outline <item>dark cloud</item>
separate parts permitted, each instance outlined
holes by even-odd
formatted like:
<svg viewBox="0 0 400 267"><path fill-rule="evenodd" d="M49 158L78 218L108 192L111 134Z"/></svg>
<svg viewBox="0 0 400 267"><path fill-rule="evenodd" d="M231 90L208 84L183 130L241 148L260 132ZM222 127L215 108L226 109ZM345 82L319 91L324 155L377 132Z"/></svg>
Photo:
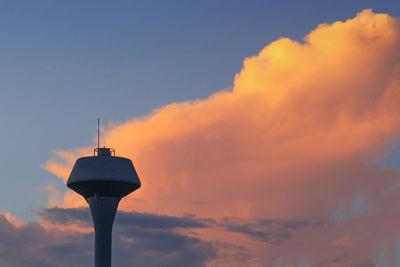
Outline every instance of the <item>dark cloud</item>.
<svg viewBox="0 0 400 267"><path fill-rule="evenodd" d="M43 209L39 211L39 216L43 219L53 224L64 225L78 224L83 227L87 227L92 226L90 211L86 208L66 209L56 207L56 208L47 209Z"/></svg>
<svg viewBox="0 0 400 267"><path fill-rule="evenodd" d="M244 234L263 242L274 244L281 243L282 240L291 238L291 232L300 228L321 225L321 222L312 222L300 220L285 220L263 219L245 219L230 217L225 218L219 222L209 218L197 218L192 215L187 215L182 217L178 217L163 215L158 215L149 213L127 212L119 211L116 216L114 231L120 231L123 235L128 236L132 235L136 238L144 234L149 235L162 235L165 239L169 238L171 242L179 242L179 237L171 235L171 232L164 232L164 230L172 230L180 228L186 229L193 228L198 228L219 227L229 232L234 232ZM54 224L65 225L78 224L85 227L93 225L92 224L88 208L68 209L60 208L42 209L39 214L44 219Z"/></svg>
<svg viewBox="0 0 400 267"><path fill-rule="evenodd" d="M315 225L320 223L301 221L264 220L255 219L249 220L234 218L225 218L219 221L207 218L197 218L192 215L178 217L145 213L118 211L113 230L113 265L121 267L128 266L205 266L207 261L217 259L234 262L247 262L252 259L249 250L241 245L222 242L216 240L204 241L193 231L197 229L212 228L235 233L243 234L262 242L276 244L291 238L291 232L300 228ZM46 229L36 222L27 223L23 226L17 227L8 221L4 215L0 215L0 266L59 267L70 266L93 266L93 233L83 233L71 230L62 230L58 227ZM92 227L92 220L88 208L69 209L57 208L48 208L39 211L39 215L42 220L57 226L71 226Z"/></svg>
<svg viewBox="0 0 400 267"><path fill-rule="evenodd" d="M159 215L148 213L128 212L118 211L115 221L117 226L124 227L148 228L151 229L165 229L163 230L179 228L202 228L209 227L209 224L215 222L210 219L197 219L190 215L182 217L178 217L163 215ZM54 224L60 224L64 225L79 224L82 226L91 226L92 224L90 214L88 208L81 208L75 209L71 208L67 209L59 208L53 208L49 209L43 209L38 213L42 218Z"/></svg>
<svg viewBox="0 0 400 267"><path fill-rule="evenodd" d="M204 241L179 230L183 229L202 228L207 227L207 221L197 220L189 216L177 217L149 214L118 212L113 232L113 266L204 266L206 261L217 257L218 244ZM9 222L4 216L0 214L0 266L23 266L36 267L93 266L93 233L82 233L70 230L65 231L53 229L45 229L36 222L31 222L18 228ZM51 209L44 209L39 212L40 218L57 226L77 224L81 226L91 226L91 219L88 209L66 209L55 208Z"/></svg>
<svg viewBox="0 0 400 267"><path fill-rule="evenodd" d="M6 219L4 215L0 215L0 266L12 266L51 267L68 266L68 262L75 266L88 266L84 259L89 256L88 249L82 249L78 248L88 240L84 235L72 232L67 234L59 231L49 231L45 229L36 222L32 222L17 228ZM74 248L72 244L76 245L75 249L80 249L78 255L70 254L71 250L63 250L67 244L71 244L71 249ZM55 248L62 246L64 247L58 250ZM85 247L88 248L87 244Z"/></svg>
<svg viewBox="0 0 400 267"><path fill-rule="evenodd" d="M285 240L290 239L292 235L292 231L305 227L322 225L322 222L313 222L298 220L284 220L262 219L249 219L229 218L225 218L222 223L219 223L219 226L225 229L230 232L234 232L244 234L249 236L260 241L272 244L281 244Z"/></svg>

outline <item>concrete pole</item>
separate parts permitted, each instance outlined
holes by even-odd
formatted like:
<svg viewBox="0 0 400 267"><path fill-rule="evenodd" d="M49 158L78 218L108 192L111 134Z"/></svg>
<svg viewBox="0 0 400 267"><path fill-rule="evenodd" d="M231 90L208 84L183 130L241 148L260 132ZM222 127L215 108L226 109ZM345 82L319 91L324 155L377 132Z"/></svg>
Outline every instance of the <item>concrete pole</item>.
<svg viewBox="0 0 400 267"><path fill-rule="evenodd" d="M121 198L118 197L100 196L96 194L95 196L87 198L94 224L95 234L95 267L111 267L111 256L112 234L112 229L115 216L117 210L118 204Z"/></svg>

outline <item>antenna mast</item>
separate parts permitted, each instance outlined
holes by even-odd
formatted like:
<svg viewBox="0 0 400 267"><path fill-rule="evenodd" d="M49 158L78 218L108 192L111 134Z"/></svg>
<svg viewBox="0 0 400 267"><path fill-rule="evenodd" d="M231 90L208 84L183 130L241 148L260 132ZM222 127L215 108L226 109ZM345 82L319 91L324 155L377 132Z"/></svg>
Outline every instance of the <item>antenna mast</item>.
<svg viewBox="0 0 400 267"><path fill-rule="evenodd" d="M100 118L98 118L98 126L97 124L98 128L97 126L98 130L98 139L97 137L98 148L100 148Z"/></svg>

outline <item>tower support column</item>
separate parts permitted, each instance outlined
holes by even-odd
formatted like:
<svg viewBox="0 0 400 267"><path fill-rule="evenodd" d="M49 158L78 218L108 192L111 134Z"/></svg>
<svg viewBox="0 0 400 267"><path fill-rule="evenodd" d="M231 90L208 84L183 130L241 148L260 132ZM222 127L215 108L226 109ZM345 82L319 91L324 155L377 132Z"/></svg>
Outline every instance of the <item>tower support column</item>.
<svg viewBox="0 0 400 267"><path fill-rule="evenodd" d="M111 256L112 234L112 229L115 216L119 202L121 198L118 197L102 196L96 194L92 197L89 197L86 199L90 207L92 218L94 223L95 235L95 267L111 267Z"/></svg>

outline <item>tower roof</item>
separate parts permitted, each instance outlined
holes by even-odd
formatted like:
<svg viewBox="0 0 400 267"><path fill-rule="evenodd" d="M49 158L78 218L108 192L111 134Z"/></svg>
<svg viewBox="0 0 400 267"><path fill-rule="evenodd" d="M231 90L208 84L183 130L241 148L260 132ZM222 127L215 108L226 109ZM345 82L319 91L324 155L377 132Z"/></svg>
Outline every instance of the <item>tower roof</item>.
<svg viewBox="0 0 400 267"><path fill-rule="evenodd" d="M78 159L75 164L72 170L69 178L67 182L67 186L85 197L92 195L96 193L100 195L110 195L123 197L141 186L140 180L130 159L113 156L112 154L115 150L108 148L96 148L94 156L84 157Z"/></svg>

